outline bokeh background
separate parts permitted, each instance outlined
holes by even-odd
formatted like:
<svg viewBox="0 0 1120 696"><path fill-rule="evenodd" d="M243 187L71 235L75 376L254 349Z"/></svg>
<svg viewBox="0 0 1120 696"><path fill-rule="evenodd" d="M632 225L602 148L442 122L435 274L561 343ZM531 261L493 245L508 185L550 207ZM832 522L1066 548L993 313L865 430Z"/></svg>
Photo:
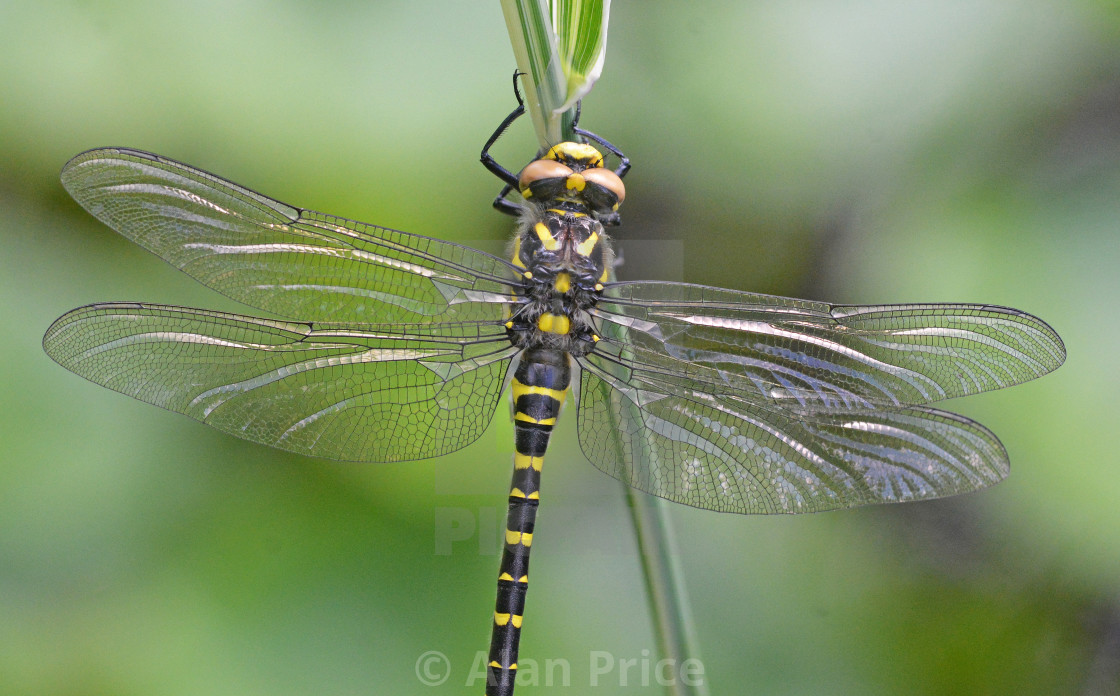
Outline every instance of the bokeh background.
<svg viewBox="0 0 1120 696"><path fill-rule="evenodd" d="M708 2L615 4L604 77L585 104L584 123L624 148L634 161L621 231L622 277L658 277L841 302L974 301L1019 307L1049 320L1068 342L1068 364L1043 380L949 405L998 432L1011 454L1013 475L994 489L953 500L797 517L738 517L676 507L671 510L712 694L1120 694L1120 492L1117 347L1120 340L1120 12L1105 0ZM488 207L500 184L476 163L480 145L511 107L512 54L497 2L19 2L0 2L0 674L1 693L94 696L481 693L469 672L488 643L500 524L510 468L510 424L500 416L480 442L451 457L407 464L359 465L306 459L255 446L84 382L53 364L40 350L41 335L58 314L91 301L136 300L239 309L98 224L66 197L56 175L68 157L93 146L130 145L187 161L288 202L414 232L501 248L511 224ZM657 658L638 563L619 486L582 460L570 416L557 431L546 476L522 654L543 669L520 693L661 693L639 662ZM428 650L447 655L451 676L437 691L421 683L413 667ZM591 651L639 661L624 685L617 667L590 687ZM498 147L497 154L514 168L536 147L527 122ZM545 688L544 660L569 662L571 687Z"/></svg>

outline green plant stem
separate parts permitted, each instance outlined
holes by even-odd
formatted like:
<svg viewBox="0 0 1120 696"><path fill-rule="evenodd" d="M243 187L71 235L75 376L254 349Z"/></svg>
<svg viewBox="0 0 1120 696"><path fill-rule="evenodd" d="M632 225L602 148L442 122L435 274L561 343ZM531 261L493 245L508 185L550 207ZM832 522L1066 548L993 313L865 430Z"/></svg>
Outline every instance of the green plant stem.
<svg viewBox="0 0 1120 696"><path fill-rule="evenodd" d="M626 484L622 484L628 505L641 559L647 591L647 595L662 658L671 660L674 676L667 688L671 696L708 696L707 679L689 680L689 684L681 677L686 660L699 661L695 628L681 571L675 537L664 501L636 490Z"/></svg>
<svg viewBox="0 0 1120 696"><path fill-rule="evenodd" d="M571 137L571 111L565 119L553 112L565 102L564 77L560 64L554 31L551 22L551 12L548 0L500 0L524 89L525 104L542 148Z"/></svg>
<svg viewBox="0 0 1120 696"><path fill-rule="evenodd" d="M623 494L629 508L633 532L640 556L654 632L662 659L670 660L676 675L666 688L672 696L708 696L707 679L700 679L695 683L686 683L680 676L687 660L700 660L695 627L679 561L679 554L670 518L663 500L642 492L622 481ZM613 283L616 279L613 269L608 277Z"/></svg>

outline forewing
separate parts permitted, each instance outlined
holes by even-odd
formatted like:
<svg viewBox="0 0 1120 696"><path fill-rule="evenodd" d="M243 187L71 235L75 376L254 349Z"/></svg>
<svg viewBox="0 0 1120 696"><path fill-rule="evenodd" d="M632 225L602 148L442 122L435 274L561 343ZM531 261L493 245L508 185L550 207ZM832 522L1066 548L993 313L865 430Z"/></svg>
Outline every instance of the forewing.
<svg viewBox="0 0 1120 696"><path fill-rule="evenodd" d="M269 198L208 173L150 153L124 149L98 149L80 154L63 167L62 182L75 200L104 223L210 287L248 305L291 319L367 323L491 320L502 318L503 304L509 302L508 281L517 277L514 267L501 259L463 246L300 209Z"/></svg>
<svg viewBox="0 0 1120 696"><path fill-rule="evenodd" d="M1046 374L1064 362L1065 349L1058 335L1042 320L1017 310L988 305L938 304L843 306L679 283L637 282L608 286L595 312L603 335L621 360L655 367L664 363L675 369L683 368L708 391L797 412L851 411L924 404L1013 385Z"/></svg>
<svg viewBox="0 0 1120 696"><path fill-rule="evenodd" d="M648 493L699 508L738 513L803 513L873 504L936 498L979 489L1004 479L1008 472L1007 456L997 437L979 424L951 413L923 407L861 411L806 412L797 414L730 395L691 391L661 379L660 373L624 368L594 353L582 359L578 415L579 442L586 456L602 471Z"/></svg>
<svg viewBox="0 0 1120 696"><path fill-rule="evenodd" d="M302 454L345 460L402 461L441 455L462 448L480 436L490 422L503 387L503 379L514 351L502 330L490 324L468 323L382 327L295 323L168 306L117 303L92 305L74 310L53 323L43 339L46 352L62 366L94 382L136 398L184 414L236 436Z"/></svg>

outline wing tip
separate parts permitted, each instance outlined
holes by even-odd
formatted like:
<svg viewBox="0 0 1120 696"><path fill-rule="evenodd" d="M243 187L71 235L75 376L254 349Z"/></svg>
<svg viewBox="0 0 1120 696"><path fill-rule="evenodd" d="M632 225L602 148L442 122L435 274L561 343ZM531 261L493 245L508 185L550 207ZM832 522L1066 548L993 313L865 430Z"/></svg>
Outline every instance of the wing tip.
<svg viewBox="0 0 1120 696"><path fill-rule="evenodd" d="M71 157L62 167L60 175L65 182L67 173L86 162L99 159L116 158L123 156L128 156L155 162L163 161L162 157L153 153L133 148L121 146L104 146L85 150Z"/></svg>
<svg viewBox="0 0 1120 696"><path fill-rule="evenodd" d="M53 360L60 365L68 369L67 360L68 353L63 349L68 345L68 341L64 338L67 329L93 315L103 312L108 309L145 309L147 305L135 302L103 302L84 305L73 309L66 312L53 321L44 333L41 343L44 352Z"/></svg>
<svg viewBox="0 0 1120 696"><path fill-rule="evenodd" d="M1067 357L1067 350L1064 341L1056 330L1048 323L1040 318L1029 315L1037 321L1042 332L1049 340L1052 351L1048 351L1053 357L1053 362L1046 365L1047 369L1046 374L1055 370L1062 365L1063 365Z"/></svg>
<svg viewBox="0 0 1120 696"><path fill-rule="evenodd" d="M998 305L982 305L979 309L998 313L1014 317L1037 331L1042 335L1034 341L1040 353L1050 356L1050 360L1041 362L1045 369L1039 376L1047 374L1055 370L1065 362L1067 355L1065 344L1059 333L1046 321L1036 315L1014 308Z"/></svg>

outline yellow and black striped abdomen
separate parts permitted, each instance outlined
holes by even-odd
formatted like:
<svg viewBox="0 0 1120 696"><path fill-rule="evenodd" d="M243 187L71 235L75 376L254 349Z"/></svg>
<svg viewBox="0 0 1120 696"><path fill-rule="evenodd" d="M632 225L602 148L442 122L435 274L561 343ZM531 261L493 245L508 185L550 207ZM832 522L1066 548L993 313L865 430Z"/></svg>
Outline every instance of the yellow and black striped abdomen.
<svg viewBox="0 0 1120 696"><path fill-rule="evenodd" d="M570 385L571 371L569 355L563 351L533 347L523 352L512 383L516 448L514 472L512 478L502 559L500 567L486 691L487 696L509 696L513 693L519 639L528 585L529 558L539 497L540 479L544 457L552 430Z"/></svg>

